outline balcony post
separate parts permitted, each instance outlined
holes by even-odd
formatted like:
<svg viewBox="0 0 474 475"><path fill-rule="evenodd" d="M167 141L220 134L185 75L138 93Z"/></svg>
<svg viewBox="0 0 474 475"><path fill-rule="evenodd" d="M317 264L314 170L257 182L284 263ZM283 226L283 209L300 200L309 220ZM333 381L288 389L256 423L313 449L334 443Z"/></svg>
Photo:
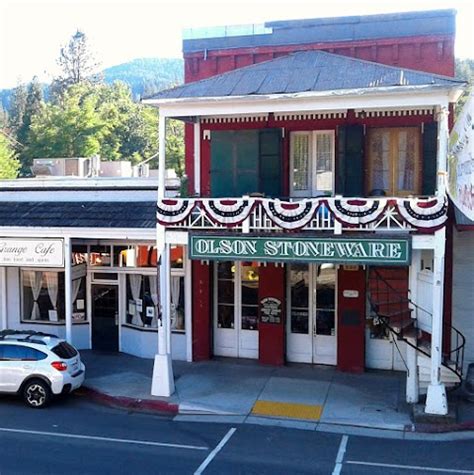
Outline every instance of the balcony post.
<svg viewBox="0 0 474 475"><path fill-rule="evenodd" d="M438 127L437 142L437 194L443 197L446 191L447 169L447 157L448 149L449 131L448 118L449 112L447 107L443 106L439 110L437 114Z"/></svg>
<svg viewBox="0 0 474 475"><path fill-rule="evenodd" d="M201 179L200 175L201 169L200 156L201 156L200 152L201 144L201 128L199 118L197 118L194 124L194 192L196 196L200 196L201 192Z"/></svg>
<svg viewBox="0 0 474 475"><path fill-rule="evenodd" d="M71 237L65 237L64 242L65 276L65 292L64 296L65 300L65 319L66 341L71 344L72 342L72 315L73 311L72 292L72 252Z"/></svg>
<svg viewBox="0 0 474 475"><path fill-rule="evenodd" d="M425 412L430 414L445 415L448 413L448 408L445 385L441 382L442 356L443 328L443 302L444 280L444 265L446 229L443 228L435 232L435 236L433 280L433 302L431 340L431 369L430 373L431 379L427 392Z"/></svg>
<svg viewBox="0 0 474 475"><path fill-rule="evenodd" d="M155 396L169 397L175 391L171 355L171 336L169 290L170 269L169 258L169 245L166 244L166 231L164 226L157 224L157 246L159 281L159 295L161 312L158 321L158 352L155 356L152 380L151 394ZM166 168L166 117L161 114L159 122L159 170L157 200L165 198Z"/></svg>

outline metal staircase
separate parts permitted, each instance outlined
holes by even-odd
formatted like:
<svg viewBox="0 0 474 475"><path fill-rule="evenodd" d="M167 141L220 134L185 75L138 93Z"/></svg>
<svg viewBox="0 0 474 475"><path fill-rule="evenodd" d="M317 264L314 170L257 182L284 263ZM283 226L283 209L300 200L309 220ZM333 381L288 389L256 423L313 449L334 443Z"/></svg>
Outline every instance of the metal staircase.
<svg viewBox="0 0 474 475"><path fill-rule="evenodd" d="M432 317L431 313L420 307L409 298L407 292L397 288L396 282L389 282L376 267L369 269L368 292L371 314L392 333L395 341L403 341L409 346L417 350L417 358L419 389L420 393L425 393L430 381L430 370L431 340L430 333L421 330L418 326L418 314L422 312L426 316ZM441 380L447 389L454 389L462 385L462 372L464 356L465 338L454 326L445 324L443 331L451 343L443 353L441 375Z"/></svg>

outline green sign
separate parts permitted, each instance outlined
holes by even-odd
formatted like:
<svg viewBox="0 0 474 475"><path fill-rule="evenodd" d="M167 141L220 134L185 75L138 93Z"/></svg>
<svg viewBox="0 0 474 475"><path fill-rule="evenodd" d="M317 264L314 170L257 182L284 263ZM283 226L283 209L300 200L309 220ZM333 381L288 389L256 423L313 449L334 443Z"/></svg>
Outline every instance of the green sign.
<svg viewBox="0 0 474 475"><path fill-rule="evenodd" d="M409 238L345 238L333 236L329 238L312 237L244 236L191 235L189 249L190 259L211 260L235 260L306 262L328 262L366 264L401 265L409 265L411 259Z"/></svg>

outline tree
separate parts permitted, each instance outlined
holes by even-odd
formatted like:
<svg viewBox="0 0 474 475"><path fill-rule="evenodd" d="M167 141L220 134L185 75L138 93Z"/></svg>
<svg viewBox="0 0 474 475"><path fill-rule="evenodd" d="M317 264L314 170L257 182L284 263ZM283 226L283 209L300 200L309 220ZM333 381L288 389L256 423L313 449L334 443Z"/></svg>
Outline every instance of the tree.
<svg viewBox="0 0 474 475"><path fill-rule="evenodd" d="M169 119L167 120L166 141L166 150L167 168L172 168L175 170L178 177L183 177L185 169L184 158L184 126L182 122L177 120Z"/></svg>
<svg viewBox="0 0 474 475"><path fill-rule="evenodd" d="M9 121L9 128L16 134L22 125L25 112L28 92L25 83L19 83L14 90L11 97L10 106L8 111Z"/></svg>
<svg viewBox="0 0 474 475"><path fill-rule="evenodd" d="M17 177L20 165L19 161L15 158L15 153L10 143L8 136L0 129L0 179L13 179Z"/></svg>
<svg viewBox="0 0 474 475"><path fill-rule="evenodd" d="M102 81L102 75L99 70L100 64L95 58L91 50L86 36L84 32L78 30L71 38L66 46L61 48L59 57L57 61L61 69L61 73L58 77L54 79L51 87L53 96L59 99L69 87L73 85L87 82L88 83L95 84Z"/></svg>

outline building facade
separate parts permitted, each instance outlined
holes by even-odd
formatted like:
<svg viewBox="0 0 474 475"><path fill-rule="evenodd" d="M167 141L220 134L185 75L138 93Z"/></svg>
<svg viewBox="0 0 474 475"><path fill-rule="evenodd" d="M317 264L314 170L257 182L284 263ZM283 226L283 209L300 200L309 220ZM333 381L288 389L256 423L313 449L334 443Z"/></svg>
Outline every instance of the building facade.
<svg viewBox="0 0 474 475"><path fill-rule="evenodd" d="M279 22L207 32L191 31L183 42L186 84L161 93L144 101L160 110L160 160L164 165L166 119L173 118L186 122L186 169L189 180L189 196L175 199L159 196L157 213L161 295L170 296L170 246L183 245L191 263L192 360L221 356L251 358L272 366L295 362L336 365L341 370L359 372L367 368L395 369L407 371L407 402L416 402L420 394L427 392L426 412L443 413L447 411L445 387L460 383L460 366L453 362L461 338L451 326L452 226L445 188L447 141L453 107L465 85L453 78L454 11L418 13ZM169 356L172 346L163 345L163 353L155 360L156 394L169 394L173 389ZM163 298L162 341L169 340L170 298Z"/></svg>

